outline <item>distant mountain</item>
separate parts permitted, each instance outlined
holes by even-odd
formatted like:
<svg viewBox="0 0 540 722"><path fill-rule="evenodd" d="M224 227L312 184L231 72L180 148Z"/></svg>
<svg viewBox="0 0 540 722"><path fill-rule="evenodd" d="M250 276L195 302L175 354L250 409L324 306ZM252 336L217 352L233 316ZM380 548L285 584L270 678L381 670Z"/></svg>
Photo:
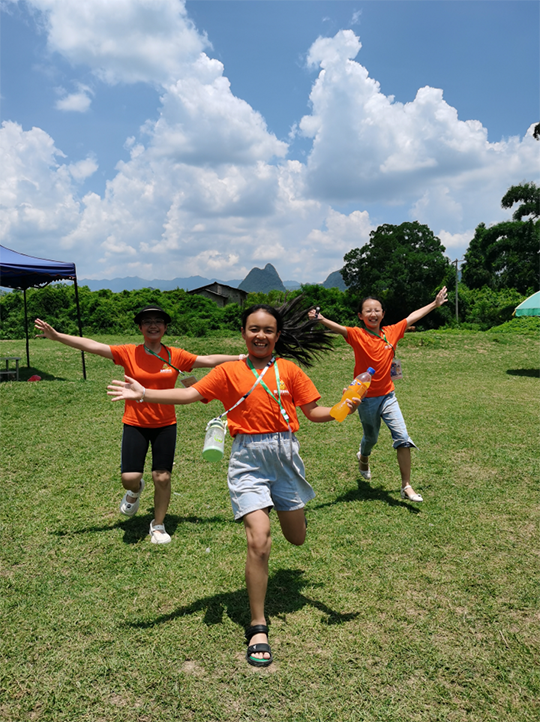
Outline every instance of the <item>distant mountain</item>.
<svg viewBox="0 0 540 722"><path fill-rule="evenodd" d="M292 280L282 282L276 269L272 264L268 264L262 269L254 267L242 281L237 279L223 281L216 278L209 279L198 275L185 278L175 278L171 280L163 280L157 279L149 280L138 277L129 277L109 279L77 279L80 286L88 286L93 291L108 289L116 293L126 290L130 291L146 288L158 289L162 291L174 290L180 288L189 291L206 285L216 281L223 284L249 292L262 292L267 293L272 290L295 290L300 289L301 285L298 281ZM321 285L327 288L336 287L345 292L346 287L340 272L336 271L329 275Z"/></svg>
<svg viewBox="0 0 540 722"><path fill-rule="evenodd" d="M296 290L301 288L301 284L299 282L292 280L288 280L290 281L284 281L283 283L286 289L289 290Z"/></svg>
<svg viewBox="0 0 540 722"><path fill-rule="evenodd" d="M248 292L260 292L267 293L273 290L285 291L286 289L279 276L275 268L272 264L268 264L262 269L256 267L251 270L243 281L239 284L238 288Z"/></svg>
<svg viewBox="0 0 540 722"><path fill-rule="evenodd" d="M321 285L328 289L333 288L337 288L342 291L346 291L347 288L341 274L341 271L336 271L331 273Z"/></svg>
<svg viewBox="0 0 540 722"><path fill-rule="evenodd" d="M79 279L77 283L81 286L86 285L93 291L108 289L116 293L125 290L131 291L146 288L158 289L162 291L174 290L180 288L187 291L192 290L216 281L232 287L238 287L240 280L221 281L215 278L211 279L199 276L191 276L187 278L177 278L170 280L161 280L157 279L151 280L142 279L138 277L132 277L92 280L94 279Z"/></svg>

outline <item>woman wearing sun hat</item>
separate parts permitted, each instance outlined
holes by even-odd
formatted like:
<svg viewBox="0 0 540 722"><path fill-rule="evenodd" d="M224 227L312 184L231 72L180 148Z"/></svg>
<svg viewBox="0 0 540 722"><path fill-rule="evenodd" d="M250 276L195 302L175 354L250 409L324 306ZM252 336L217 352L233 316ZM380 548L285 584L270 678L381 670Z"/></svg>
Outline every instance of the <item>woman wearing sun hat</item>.
<svg viewBox="0 0 540 722"><path fill-rule="evenodd" d="M171 538L165 529L164 520L171 496L171 476L176 444L176 416L174 406L165 404L151 405L126 400L123 418L123 430L121 452L121 478L125 493L120 506L120 512L129 518L137 513L144 488L143 472L148 446L152 446L152 478L154 485L154 518L150 525L151 542L158 544L170 543ZM111 360L123 368L126 374L136 379L147 388L163 390L174 388L179 372L190 371L194 368L212 368L226 361L238 360L238 356L216 354L205 356L197 356L180 348L166 347L161 341L171 320L169 314L157 305L153 304L140 309L134 318L143 336L143 344L108 345L86 338L59 333L44 321L36 318L35 325L42 336L88 353L92 353Z"/></svg>

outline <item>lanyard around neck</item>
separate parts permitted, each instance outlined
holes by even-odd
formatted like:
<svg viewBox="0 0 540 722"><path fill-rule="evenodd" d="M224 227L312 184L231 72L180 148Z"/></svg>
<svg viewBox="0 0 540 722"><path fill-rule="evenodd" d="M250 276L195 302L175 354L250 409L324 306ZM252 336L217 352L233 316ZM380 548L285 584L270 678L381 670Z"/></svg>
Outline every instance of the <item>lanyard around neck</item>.
<svg viewBox="0 0 540 722"><path fill-rule="evenodd" d="M255 369L250 359L248 357L247 362L249 367L257 379L260 380L261 385L270 396L279 404L280 411L290 431L290 421L287 413L283 406L281 399L280 377L277 362L275 358L271 359L270 363L274 364L278 398L273 394L264 381L261 380L262 374L260 376Z"/></svg>
<svg viewBox="0 0 540 722"><path fill-rule="evenodd" d="M384 332L385 331L381 332L383 333L382 337L376 333L365 327L366 332L378 338L382 341L383 341L392 348L393 353L393 357L395 357L395 349L393 345L388 341Z"/></svg>
<svg viewBox="0 0 540 722"><path fill-rule="evenodd" d="M159 359L163 362L167 364L172 368L182 375L186 374L171 363L171 354L169 348L161 344L162 348L166 350L168 356L168 360L164 359L164 358L147 347L143 344L145 351Z"/></svg>
<svg viewBox="0 0 540 722"><path fill-rule="evenodd" d="M219 419L225 416L245 400L249 396L259 383L263 383L262 382L263 377L272 364L275 362L275 358L273 356L262 371L260 375L255 374L257 378L255 382L249 391L242 396L234 405L217 417ZM249 364L249 358L248 361Z"/></svg>

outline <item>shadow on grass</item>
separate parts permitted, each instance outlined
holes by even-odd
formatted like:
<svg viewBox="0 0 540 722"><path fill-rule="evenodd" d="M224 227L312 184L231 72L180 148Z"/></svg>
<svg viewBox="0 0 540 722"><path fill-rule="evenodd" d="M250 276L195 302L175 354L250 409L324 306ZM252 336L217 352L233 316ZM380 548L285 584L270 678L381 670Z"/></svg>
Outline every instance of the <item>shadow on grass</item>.
<svg viewBox="0 0 540 722"><path fill-rule="evenodd" d="M343 614L336 611L319 601L307 596L301 592L307 583L303 578L303 570L281 569L269 578L266 605L266 613L269 618L294 613L307 605L317 609L327 616L323 623L331 625L345 623L359 616L359 612ZM250 623L248 594L245 587L232 592L227 592L205 597L190 604L179 608L170 613L158 616L153 621L129 622L124 625L133 628L146 629L185 616L204 611L204 622L209 626L222 623L224 612L236 624L246 628Z"/></svg>
<svg viewBox="0 0 540 722"><path fill-rule="evenodd" d="M533 368L531 369L510 369L505 372L509 375L527 377L540 378L540 368Z"/></svg>
<svg viewBox="0 0 540 722"><path fill-rule="evenodd" d="M28 368L26 366L22 367L19 367L19 382L27 382L30 377L34 375L39 375L42 381L65 381L66 379L62 377L58 377L51 374L38 368L32 366ZM7 376L7 380L15 381L15 373L14 373L8 377Z"/></svg>
<svg viewBox="0 0 540 722"><path fill-rule="evenodd" d="M391 493L385 490L380 487L376 487L359 477L357 481L358 485L358 489L352 489L342 495L337 497L332 501L311 506L312 509L320 509L332 506L341 503L348 503L358 501L364 501L368 502L381 501L392 507L402 507L406 509L411 513L416 514L420 513L420 509L409 502L400 498L396 499Z"/></svg>
<svg viewBox="0 0 540 722"><path fill-rule="evenodd" d="M98 533L113 530L119 528L123 529L124 533L123 542L127 544L135 544L139 543L148 536L150 523L154 519L153 514L144 514L132 518L120 519L113 523L100 525L96 525L79 529L65 531L61 530L50 532L58 537L73 536L71 535ZM180 524L187 524L232 523L229 518L215 516L211 517L203 518L195 516L189 516L185 517L168 514L166 518L166 530L172 536Z"/></svg>

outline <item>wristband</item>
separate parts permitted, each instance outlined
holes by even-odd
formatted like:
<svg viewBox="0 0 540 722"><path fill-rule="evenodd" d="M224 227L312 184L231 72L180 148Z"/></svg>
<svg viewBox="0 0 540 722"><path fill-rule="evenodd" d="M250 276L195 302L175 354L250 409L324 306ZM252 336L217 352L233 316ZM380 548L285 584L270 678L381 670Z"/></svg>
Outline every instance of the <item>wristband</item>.
<svg viewBox="0 0 540 722"><path fill-rule="evenodd" d="M141 403L143 402L145 398L145 394L146 390L147 389L143 388L143 394L141 398L137 400L137 403Z"/></svg>

